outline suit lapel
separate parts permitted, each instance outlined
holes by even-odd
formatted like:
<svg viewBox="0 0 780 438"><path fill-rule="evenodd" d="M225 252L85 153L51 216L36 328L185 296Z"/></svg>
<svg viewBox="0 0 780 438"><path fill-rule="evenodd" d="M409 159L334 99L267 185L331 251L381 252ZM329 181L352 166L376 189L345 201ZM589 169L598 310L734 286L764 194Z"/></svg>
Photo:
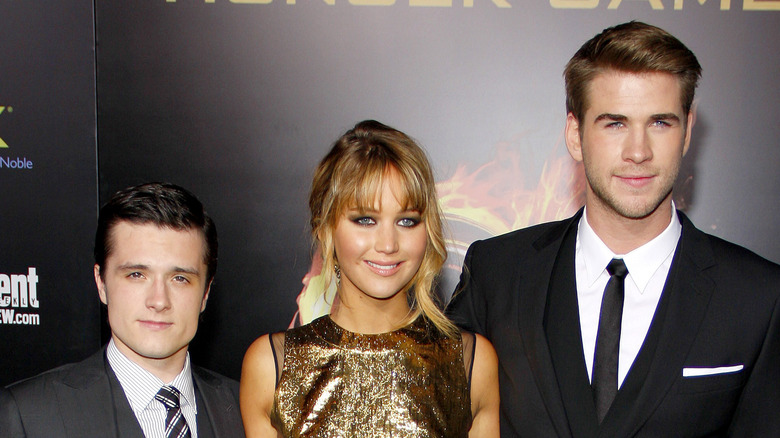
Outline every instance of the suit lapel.
<svg viewBox="0 0 780 438"><path fill-rule="evenodd" d="M105 364L105 368L108 378L111 390L111 403L112 401L115 417L115 428L117 435L121 438L142 438L144 434L139 422L120 383L113 370L106 359Z"/></svg>
<svg viewBox="0 0 780 438"><path fill-rule="evenodd" d="M645 354L643 346L635 363L636 368L645 368L646 372L634 373L633 366L624 384L630 394L633 390L637 395L635 401L628 404L626 398L621 398L622 388L615 401L617 405L614 417L619 420L605 425L599 436L633 436L647 420L660 403L675 381L680 378L685 359L696 336L707 309L714 286L713 281L705 271L715 263L711 248L702 235L682 213L678 212L683 225L682 233L659 305L648 333L648 338L657 337L655 348Z"/></svg>
<svg viewBox="0 0 780 438"><path fill-rule="evenodd" d="M119 438L118 433L120 429L117 420L118 413L114 397L117 395L110 382L111 377L116 380L105 359L105 347L76 367L60 382L55 383L54 388L60 408L65 430L68 437L77 438L88 436L96 436L112 438ZM120 387L119 395L124 403L125 414L129 412L135 427L127 430L133 433L124 436L143 437L139 426Z"/></svg>
<svg viewBox="0 0 780 438"><path fill-rule="evenodd" d="M106 360L105 347L76 367L60 381L53 384L67 438L93 437L118 438L128 437L143 438L143 433L124 393L121 386ZM199 398L198 410L203 409L205 415L198 415L198 429L203 431L203 437L243 437L243 427L234 392L222 379L197 367L193 367L193 378Z"/></svg>
<svg viewBox="0 0 780 438"><path fill-rule="evenodd" d="M195 392L196 404L198 408L196 419L198 436L200 438L214 438L214 433L212 429L212 423L208 411L204 406L204 403L197 384L195 384Z"/></svg>
<svg viewBox="0 0 780 438"><path fill-rule="evenodd" d="M554 427L559 437L572 437L559 387L555 374L552 360L544 329L544 318L550 280L563 238L569 228L577 224L583 210L581 210L568 221L563 222L533 243L533 249L538 252L533 256L526 259L534 262L534 266L522 266L520 270L534 274L520 279L520 283L525 291L518 291L519 301L519 326L528 361L536 383Z"/></svg>
<svg viewBox="0 0 780 438"><path fill-rule="evenodd" d="M576 228L570 227L564 239L552 273L548 295L544 328L546 333L556 375L570 428L574 437L592 437L597 435L598 425L592 391L589 381L583 350L577 293L575 265Z"/></svg>
<svg viewBox="0 0 780 438"><path fill-rule="evenodd" d="M206 413L206 417L210 423L210 429L215 437L237 437L239 432L244 430L237 404L233 395L227 385L224 385L221 379L197 367L193 367L193 379L202 403L198 408L199 412L202 408ZM198 429L209 426L201 422L202 416L198 414Z"/></svg>

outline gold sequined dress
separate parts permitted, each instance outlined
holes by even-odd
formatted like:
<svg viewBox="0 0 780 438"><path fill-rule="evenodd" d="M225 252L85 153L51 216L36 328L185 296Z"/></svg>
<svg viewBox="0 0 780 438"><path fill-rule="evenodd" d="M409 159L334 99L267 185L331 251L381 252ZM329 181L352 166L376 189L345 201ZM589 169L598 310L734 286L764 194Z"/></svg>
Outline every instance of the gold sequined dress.
<svg viewBox="0 0 780 438"><path fill-rule="evenodd" d="M405 328L382 334L361 334L345 331L326 315L307 325L274 335L271 341L282 367L276 390L271 420L280 435L286 437L336 437L450 438L467 437L471 422L470 398L467 374L473 354L473 334L464 334L463 338L451 339L443 336L421 317ZM470 350L464 356L463 339L467 339ZM278 353L283 342L283 359Z"/></svg>

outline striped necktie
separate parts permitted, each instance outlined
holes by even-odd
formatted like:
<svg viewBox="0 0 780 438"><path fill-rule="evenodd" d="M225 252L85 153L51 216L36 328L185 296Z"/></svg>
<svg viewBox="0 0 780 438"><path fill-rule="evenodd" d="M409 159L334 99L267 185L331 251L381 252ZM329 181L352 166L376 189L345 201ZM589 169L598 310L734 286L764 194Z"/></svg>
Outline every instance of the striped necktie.
<svg viewBox="0 0 780 438"><path fill-rule="evenodd" d="M173 386L167 385L160 388L154 399L162 403L167 410L165 434L166 438L190 438L191 436L187 423L181 412L179 401L180 397L180 392Z"/></svg>

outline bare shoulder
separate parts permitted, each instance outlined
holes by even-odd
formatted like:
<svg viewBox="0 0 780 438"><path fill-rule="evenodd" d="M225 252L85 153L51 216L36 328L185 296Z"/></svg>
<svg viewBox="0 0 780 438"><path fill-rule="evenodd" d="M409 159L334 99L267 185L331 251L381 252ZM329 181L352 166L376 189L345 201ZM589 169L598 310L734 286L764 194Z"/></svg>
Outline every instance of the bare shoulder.
<svg viewBox="0 0 780 438"><path fill-rule="evenodd" d="M241 413L247 437L270 437L277 435L271 424L270 415L273 406L276 378L276 369L273 350L270 341L270 335L264 335L255 340L248 349L244 357L240 385L240 403Z"/></svg>
<svg viewBox="0 0 780 438"><path fill-rule="evenodd" d="M476 341L476 346L478 350L481 349L486 354L491 354L495 357L495 350L491 342L487 338L480 334L474 333ZM481 353L477 352L476 354L478 355Z"/></svg>
<svg viewBox="0 0 780 438"><path fill-rule="evenodd" d="M475 372L480 368L484 371L488 371L492 368L496 368L496 374L497 372L498 359L494 348L491 342L483 336L475 333L475 364L474 362Z"/></svg>
<svg viewBox="0 0 780 438"><path fill-rule="evenodd" d="M269 333L258 338L250 345L245 354L243 364L243 368L245 368L249 365L251 367L261 366L266 362L270 361L272 367L274 363L274 353L271 347L271 335Z"/></svg>
<svg viewBox="0 0 780 438"><path fill-rule="evenodd" d="M476 333L473 370L471 384L471 394L473 423L469 436L480 437L499 437L499 411L498 358L492 345L486 338Z"/></svg>
<svg viewBox="0 0 780 438"><path fill-rule="evenodd" d="M271 335L267 334L256 339L248 348L244 356L240 383L242 396L242 401L246 389L251 389L255 391L259 389L268 389L272 390L275 388L276 374L276 367L273 348L271 346Z"/></svg>

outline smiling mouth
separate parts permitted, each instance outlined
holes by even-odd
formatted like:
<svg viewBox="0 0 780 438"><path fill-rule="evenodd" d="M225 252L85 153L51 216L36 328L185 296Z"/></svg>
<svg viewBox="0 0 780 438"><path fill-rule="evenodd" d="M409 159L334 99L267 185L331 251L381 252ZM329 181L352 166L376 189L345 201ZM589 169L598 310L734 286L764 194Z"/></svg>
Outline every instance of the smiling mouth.
<svg viewBox="0 0 780 438"><path fill-rule="evenodd" d="M401 262L390 264L385 265L370 261L365 261L366 264L371 271L380 276L387 277L391 276L400 271Z"/></svg>
<svg viewBox="0 0 780 438"><path fill-rule="evenodd" d="M372 267L380 270L387 271L391 270L395 268L401 264L397 263L389 265L384 265L378 264L374 262L368 261L366 261L367 264Z"/></svg>

